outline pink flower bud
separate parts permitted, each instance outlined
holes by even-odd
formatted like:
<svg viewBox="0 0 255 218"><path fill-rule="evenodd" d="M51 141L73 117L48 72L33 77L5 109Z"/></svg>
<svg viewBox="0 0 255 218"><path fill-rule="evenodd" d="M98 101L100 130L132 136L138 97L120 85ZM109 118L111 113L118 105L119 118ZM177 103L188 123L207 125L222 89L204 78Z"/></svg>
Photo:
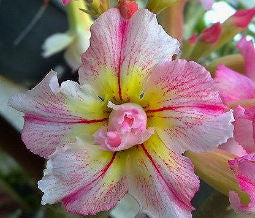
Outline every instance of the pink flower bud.
<svg viewBox="0 0 255 218"><path fill-rule="evenodd" d="M233 21L234 22L236 26L243 28L246 28L251 21L255 14L255 8L251 8L251 9L240 10L235 13L232 17Z"/></svg>
<svg viewBox="0 0 255 218"><path fill-rule="evenodd" d="M197 34L196 33L194 34L187 40L189 44L195 44L197 41Z"/></svg>
<svg viewBox="0 0 255 218"><path fill-rule="evenodd" d="M126 19L130 19L134 13L138 10L138 6L136 2L132 2L128 0L120 0L118 6L119 9L122 16Z"/></svg>
<svg viewBox="0 0 255 218"><path fill-rule="evenodd" d="M218 40L220 36L222 28L220 23L218 23L220 22L216 23L209 27L203 30L202 34L201 32L200 40L207 43L214 44L212 43L217 43Z"/></svg>
<svg viewBox="0 0 255 218"><path fill-rule="evenodd" d="M118 151L126 149L138 144L141 144L149 138L153 133L153 129L146 129L147 121L147 116L145 112L141 106L131 103L127 103L120 105L115 105L109 101L108 106L113 109L109 117L109 122L107 127L105 126L101 127L94 135L95 143L96 144L100 145L102 150Z"/></svg>
<svg viewBox="0 0 255 218"><path fill-rule="evenodd" d="M71 1L72 0L62 0L62 3L65 5L69 4Z"/></svg>

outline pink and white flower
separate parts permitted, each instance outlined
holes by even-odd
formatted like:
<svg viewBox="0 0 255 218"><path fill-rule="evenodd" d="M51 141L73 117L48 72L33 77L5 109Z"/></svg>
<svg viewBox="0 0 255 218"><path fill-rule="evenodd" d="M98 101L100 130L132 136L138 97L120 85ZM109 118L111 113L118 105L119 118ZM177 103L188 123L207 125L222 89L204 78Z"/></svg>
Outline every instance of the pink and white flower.
<svg viewBox="0 0 255 218"><path fill-rule="evenodd" d="M247 205L241 203L237 193L232 191L230 192L229 196L231 204L237 212L246 213L251 214L251 213L255 214L255 177L253 176L255 168L254 162L255 146L255 107L254 102L250 105L237 106L234 111L234 116L235 120L234 125L234 137L219 147L238 156L235 160L229 161L230 167L234 172L239 183L241 189L247 193L250 197L250 203ZM236 105L235 102L237 102L237 105L255 99L255 65L253 60L255 59L255 50L251 41L247 41L244 36L238 43L237 46L244 58L245 62L245 70L246 74L242 75L228 68L223 65L219 66L216 72L216 76L215 81L219 89L224 102L228 105Z"/></svg>
<svg viewBox="0 0 255 218"><path fill-rule="evenodd" d="M44 192L42 204L62 202L68 211L85 215L111 209L127 193L131 194L140 205L142 211L153 217L166 218L170 217L183 218L191 217L191 211L194 209L190 202L199 187L199 181L194 172L193 165L189 159L181 155L185 150L200 151L210 151L233 136L232 111L225 112L226 108L222 102L208 71L197 63L184 60L172 60L173 55L179 52L179 42L168 36L157 22L156 16L147 10L139 9L129 20L122 17L118 8L109 10L99 17L91 27L91 45L82 56L82 66L79 70L79 83L66 81L59 85L56 73L52 71L32 90L14 96L10 101L11 106L25 113L25 123L22 133L23 141L32 152L48 159L47 166L42 179L39 183L39 188Z"/></svg>

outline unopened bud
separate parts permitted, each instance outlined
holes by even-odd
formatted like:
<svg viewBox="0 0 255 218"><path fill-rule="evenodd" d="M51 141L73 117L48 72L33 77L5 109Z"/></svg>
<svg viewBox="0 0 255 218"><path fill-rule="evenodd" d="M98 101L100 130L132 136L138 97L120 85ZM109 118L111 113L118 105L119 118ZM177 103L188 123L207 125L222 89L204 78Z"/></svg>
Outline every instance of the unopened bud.
<svg viewBox="0 0 255 218"><path fill-rule="evenodd" d="M185 153L185 156L189 157L194 165L196 174L208 184L214 188L218 191L227 196L229 196L229 191L233 191L237 192L241 199L242 203L246 204L249 202L249 198L248 194L241 190L238 182L234 173L230 168L228 161L233 160L236 156L220 149L216 149L211 152L193 152L189 151Z"/></svg>
<svg viewBox="0 0 255 218"><path fill-rule="evenodd" d="M118 6L119 9L122 16L126 19L130 19L134 13L138 10L138 6L136 2L127 0L120 0Z"/></svg>
<svg viewBox="0 0 255 218"><path fill-rule="evenodd" d="M182 56L181 54L181 58L186 59L188 58L191 53L197 41L197 35L196 33L192 35L189 39L184 42Z"/></svg>
<svg viewBox="0 0 255 218"><path fill-rule="evenodd" d="M214 50L215 45L218 41L222 31L222 27L220 23L218 22L207 28L203 30L197 41L197 42L192 52L190 59L193 60L198 60L200 57L208 55L212 50Z"/></svg>
<svg viewBox="0 0 255 218"><path fill-rule="evenodd" d="M217 43L218 40L220 36L222 28L220 23L218 23L220 22L216 23L209 27L203 30L199 39L200 40L206 43L212 44Z"/></svg>

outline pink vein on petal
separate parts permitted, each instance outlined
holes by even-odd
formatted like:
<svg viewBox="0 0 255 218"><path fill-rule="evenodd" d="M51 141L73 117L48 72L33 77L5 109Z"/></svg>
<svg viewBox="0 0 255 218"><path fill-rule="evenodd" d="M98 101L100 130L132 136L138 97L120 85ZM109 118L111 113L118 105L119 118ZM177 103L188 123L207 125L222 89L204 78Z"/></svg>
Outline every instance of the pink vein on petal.
<svg viewBox="0 0 255 218"><path fill-rule="evenodd" d="M196 108L203 109L207 110L220 111L224 112L226 109L224 106L210 105L198 105L188 106L184 105L186 106L167 106L155 109L151 109L146 111L148 113L158 112L170 110L175 110L179 108Z"/></svg>
<svg viewBox="0 0 255 218"><path fill-rule="evenodd" d="M171 185L165 181L164 177L158 168L155 162L152 157L148 151L145 147L143 143L141 146L143 149L146 155L149 159L155 169L159 175L165 183L167 186L171 191L178 201L181 202L182 205L184 205L189 208L193 209L195 208L191 205L190 205L181 199L176 192L173 187L169 186Z"/></svg>
<svg viewBox="0 0 255 218"><path fill-rule="evenodd" d="M117 75L118 81L118 91L120 100L123 100L122 97L121 83L120 79L121 75L121 67L123 62L122 57L122 55L120 55L119 58L119 67ZM124 43L123 39L126 31L127 25L128 24L127 21L124 21L121 26L121 32L122 36L120 46L121 46L120 51L124 50L123 49L123 43Z"/></svg>
<svg viewBox="0 0 255 218"><path fill-rule="evenodd" d="M25 115L25 120L29 121L33 121L50 122L66 124L91 124L96 123L103 122L108 120L108 118L97 119L93 119L89 120L82 118L80 120L70 121L59 121L51 120L43 118L36 117L29 115Z"/></svg>
<svg viewBox="0 0 255 218"><path fill-rule="evenodd" d="M69 204L73 202L77 199L78 199L77 195L84 190L87 190L85 189L96 181L101 177L105 175L107 171L113 163L115 159L117 152L114 152L111 159L100 172L101 172L98 176L89 183L86 186L79 189L73 193L69 195L62 199L62 200L64 204L65 205Z"/></svg>

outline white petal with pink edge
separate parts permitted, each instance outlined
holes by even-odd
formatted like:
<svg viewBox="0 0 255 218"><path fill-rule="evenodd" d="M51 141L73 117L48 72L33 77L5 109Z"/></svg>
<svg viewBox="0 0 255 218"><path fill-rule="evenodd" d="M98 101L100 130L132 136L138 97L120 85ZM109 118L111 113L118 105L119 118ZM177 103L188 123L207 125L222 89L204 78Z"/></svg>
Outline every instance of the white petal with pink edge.
<svg viewBox="0 0 255 218"><path fill-rule="evenodd" d="M173 153L162 143L158 136L154 135L145 143L146 144L135 147L130 153L127 160L128 161L127 168L129 192L139 203L142 211L146 213L153 218L167 218L171 217L180 218L192 218L191 211L194 209L190 202L196 192L199 188L199 178L195 175L193 166L190 160L184 156Z"/></svg>
<svg viewBox="0 0 255 218"><path fill-rule="evenodd" d="M56 152L50 156L50 159L47 164L47 168L44 172L44 177L39 181L38 186L44 193L42 200L42 204L50 204L62 201L66 209L70 212L85 215L89 214L93 215L101 211L108 210L115 206L117 202L127 193L127 184L124 174L123 161L126 159L122 159L119 154L107 151L99 150L97 146L88 144L87 142L82 139L77 139L76 143L64 148L57 148Z"/></svg>
<svg viewBox="0 0 255 218"><path fill-rule="evenodd" d="M156 131L167 146L172 150L179 153L189 150L200 152L209 151L215 148L219 145L227 141L227 139L233 136L233 125L230 123L234 121L232 111L224 113L226 109L221 100L219 94L209 73L204 67L194 62L188 62L181 59L164 63L158 65L149 76L144 93L144 98L149 98L148 105L146 106L148 118L148 126L154 127ZM152 96L157 96L154 101Z"/></svg>
<svg viewBox="0 0 255 218"><path fill-rule="evenodd" d="M161 61L171 60L173 55L179 52L179 45L178 41L170 37L157 22L156 15L145 9L140 9L128 20L121 17L119 10L115 8L109 10L99 17L91 27L91 44L89 48L82 56L82 62L83 64L79 71L80 82L93 81L102 96L106 89L113 93L116 98L121 98L125 90L121 90L128 88L125 78L126 75L132 73L135 69L141 71L138 77L144 77L151 69L154 65Z"/></svg>
<svg viewBox="0 0 255 218"><path fill-rule="evenodd" d="M215 80L214 78L217 87L224 101L227 102L243 100L250 99L255 97L255 85L253 81L247 77L238 73L223 65L219 65L216 71L215 76Z"/></svg>
<svg viewBox="0 0 255 218"><path fill-rule="evenodd" d="M79 84L71 81L63 82L60 87L59 85L56 72L51 71L38 85L31 90L16 95L11 98L9 102L11 106L24 113L25 122L22 134L22 138L28 149L29 149L34 153L46 158L55 151L56 147L60 146L64 146L68 143L75 141L75 136L82 134L90 134L97 130L105 121L103 112L106 107L102 101L95 95L91 94L86 86L79 86Z"/></svg>

